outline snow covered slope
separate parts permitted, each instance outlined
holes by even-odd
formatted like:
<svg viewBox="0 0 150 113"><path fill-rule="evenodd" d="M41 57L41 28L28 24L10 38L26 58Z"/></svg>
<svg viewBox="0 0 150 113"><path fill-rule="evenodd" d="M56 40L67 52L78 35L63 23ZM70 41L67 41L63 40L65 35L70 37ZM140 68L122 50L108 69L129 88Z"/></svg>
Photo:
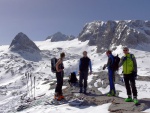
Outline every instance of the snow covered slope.
<svg viewBox="0 0 150 113"><path fill-rule="evenodd" d="M85 50L88 51L88 56L91 58L93 66L93 70L94 72L98 72L102 70L102 66L106 63L107 59L106 55L105 54L97 53L97 46L88 46L88 41L82 42L77 39L73 39L75 40L69 41L51 42L50 40L42 41L36 41L35 43L40 50L41 59L37 60L36 56L31 58L31 54L26 54L27 59L26 59L18 53L15 53L9 50L9 46L0 46L0 112L5 113L10 113L15 112L15 108L20 104L20 97L23 95L27 94L27 97L31 96L31 94L27 93L27 82L25 74L27 72L32 73L33 76L36 76L36 96L40 95L45 94L46 97L52 98L54 90L49 90L49 84L44 84L47 80L49 83L53 79L55 79L55 75L51 72L51 68L50 59L56 56L58 59L61 52L66 52L66 57L64 62L65 68L65 76L68 76L70 72L74 71L78 71L78 64L79 60L82 56L82 52ZM138 65L138 74L141 76L150 76L150 69L149 65L150 63L149 59L150 55L150 52L132 49L131 48L131 52L134 53L137 59ZM76 113L78 112L78 109L72 108L66 105L61 107L59 111L57 107L53 106L54 109L45 107L43 105L39 105L39 106L32 107L32 108L22 112L23 113L32 113L36 111L38 113L49 113L49 111L58 112L62 113L63 110L68 110L68 112L73 111ZM108 104L105 106L106 105L95 107L91 107L84 110L83 109L83 113L88 111L89 110L94 109L95 111L98 109L103 109L104 113L108 112L102 108L107 108ZM117 49L112 53L115 54L119 54L120 58L123 54L122 53L122 46L117 46ZM138 85L139 86L141 93L146 86L143 86L143 84L149 84L139 82ZM140 98L144 98L144 94L146 94L145 90L143 94ZM150 90L148 86L147 87L147 91L149 92ZM121 90L120 86L116 86ZM124 89L123 88L123 93L125 93ZM121 73L121 69L120 72L118 73Z"/></svg>

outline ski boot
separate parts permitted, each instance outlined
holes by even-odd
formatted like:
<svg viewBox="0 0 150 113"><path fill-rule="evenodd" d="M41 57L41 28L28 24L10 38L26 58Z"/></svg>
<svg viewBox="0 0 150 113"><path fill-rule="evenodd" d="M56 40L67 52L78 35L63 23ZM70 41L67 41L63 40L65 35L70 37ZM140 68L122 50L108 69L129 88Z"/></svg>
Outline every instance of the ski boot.
<svg viewBox="0 0 150 113"><path fill-rule="evenodd" d="M137 97L134 97L133 102L136 104L140 103L139 102L137 99Z"/></svg>
<svg viewBox="0 0 150 113"><path fill-rule="evenodd" d="M60 101L64 98L63 97L59 95L60 96L54 96L54 99L58 101Z"/></svg>
<svg viewBox="0 0 150 113"><path fill-rule="evenodd" d="M133 99L130 97L129 97L125 99L125 102L133 102Z"/></svg>
<svg viewBox="0 0 150 113"><path fill-rule="evenodd" d="M65 98L62 93L60 96L61 99L65 99Z"/></svg>
<svg viewBox="0 0 150 113"><path fill-rule="evenodd" d="M58 101L60 101L62 98L60 94L56 93L54 96L54 99Z"/></svg>
<svg viewBox="0 0 150 113"><path fill-rule="evenodd" d="M116 95L114 91L113 90L111 91L106 95L110 97L111 96L115 96Z"/></svg>

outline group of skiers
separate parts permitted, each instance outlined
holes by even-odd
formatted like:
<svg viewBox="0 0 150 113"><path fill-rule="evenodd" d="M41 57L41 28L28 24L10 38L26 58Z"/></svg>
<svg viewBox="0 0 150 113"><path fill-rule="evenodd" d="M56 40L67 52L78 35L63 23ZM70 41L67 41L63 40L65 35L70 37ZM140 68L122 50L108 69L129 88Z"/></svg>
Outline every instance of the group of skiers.
<svg viewBox="0 0 150 113"><path fill-rule="evenodd" d="M110 90L107 96L116 96L115 84L114 83L115 78L115 74L119 67L123 66L123 76L128 97L125 100L125 102L133 102L136 104L138 103L137 96L137 92L135 80L137 75L137 65L135 57L133 54L129 53L129 49L128 47L124 47L123 50L124 55L121 59L117 56L113 56L112 52L109 49L106 53L107 57L108 55L108 60L107 64L104 65L103 70L106 68L108 69L108 75L110 87ZM92 64L90 59L87 55L87 51L84 51L83 53L83 57L80 59L79 64L79 85L80 89L79 92L82 93L87 93L87 82L89 70L90 68L90 74L92 74ZM57 85L56 85L54 98L58 100L59 101L63 99L64 99L64 97L62 91L63 82L64 72L64 68L63 61L65 57L65 53L61 53L59 58L56 63L56 71ZM133 93L133 98L132 96Z"/></svg>

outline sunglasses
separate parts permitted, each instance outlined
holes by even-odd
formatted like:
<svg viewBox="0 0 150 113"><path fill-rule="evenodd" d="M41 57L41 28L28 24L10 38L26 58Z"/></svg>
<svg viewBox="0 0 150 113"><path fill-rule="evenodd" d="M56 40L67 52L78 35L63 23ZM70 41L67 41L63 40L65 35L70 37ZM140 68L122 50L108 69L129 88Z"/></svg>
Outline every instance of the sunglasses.
<svg viewBox="0 0 150 113"><path fill-rule="evenodd" d="M127 50L122 50L125 51L129 51Z"/></svg>

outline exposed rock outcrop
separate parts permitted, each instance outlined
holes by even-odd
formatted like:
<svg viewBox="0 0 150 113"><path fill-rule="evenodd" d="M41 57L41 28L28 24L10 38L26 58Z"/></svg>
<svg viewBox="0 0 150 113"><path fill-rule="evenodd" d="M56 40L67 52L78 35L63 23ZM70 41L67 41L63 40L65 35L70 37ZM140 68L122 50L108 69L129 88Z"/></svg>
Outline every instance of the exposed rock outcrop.
<svg viewBox="0 0 150 113"><path fill-rule="evenodd" d="M35 52L40 52L40 49L36 46L34 42L27 37L24 33L20 32L21 33L18 33L12 41L12 42L9 48L10 48L11 51L21 51L32 52L30 53Z"/></svg>
<svg viewBox="0 0 150 113"><path fill-rule="evenodd" d="M136 20L130 20L128 21L109 21L105 22L103 21L99 21L93 22L86 24L81 33L79 34L78 39L82 41L90 40L89 41L89 43L88 43L90 46L97 45L97 52L103 52L109 49L115 49L115 47L119 45L131 47L129 48L137 48L144 49L141 47L143 44L148 45L150 42L150 21Z"/></svg>

